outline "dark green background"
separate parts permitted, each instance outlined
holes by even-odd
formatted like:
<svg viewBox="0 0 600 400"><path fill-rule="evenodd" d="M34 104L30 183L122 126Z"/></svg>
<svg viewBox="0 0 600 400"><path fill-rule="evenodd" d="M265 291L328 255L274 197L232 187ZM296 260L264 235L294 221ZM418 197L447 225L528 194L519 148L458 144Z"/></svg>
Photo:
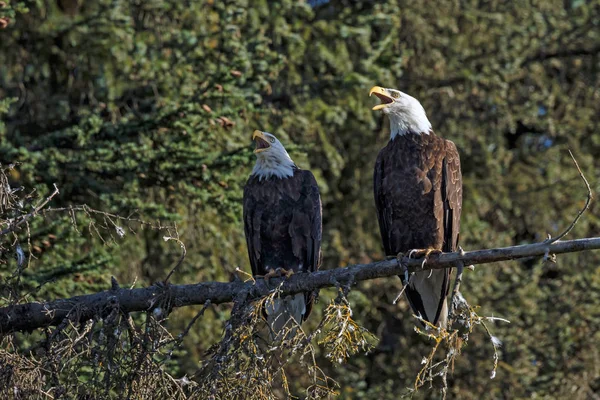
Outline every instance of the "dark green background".
<svg viewBox="0 0 600 400"><path fill-rule="evenodd" d="M127 215L133 212L148 221L176 222L189 255L171 281L183 283L232 279L236 266L249 272L241 215L242 188L254 162L250 137L255 128L277 134L299 166L313 171L319 183L323 202L323 269L383 258L372 195L372 168L378 151L388 139L388 121L369 109L377 102L366 95L373 85L397 88L421 100L437 133L456 142L461 154L464 186L461 244L467 250L535 242L565 229L585 200L586 191L566 151L571 149L596 192L600 167L600 1L332 1L313 7L301 1L115 1L40 0L7 6L0 15L10 15L12 22L0 35L0 164L22 163L11 175L13 186L23 185L47 196L55 182L61 190L52 206L86 203L97 209ZM492 332L504 342L496 379L489 380L493 349L482 329L472 335L449 380L452 398L558 398L591 399L600 388L600 252L559 256L556 264L532 260L484 265L466 274L462 292L481 314L506 317L512 324L492 324ZM24 276L22 292L52 279L26 300L66 297L107 288L112 274L124 285L144 286L164 278L181 253L178 244L161 240L164 232L147 229L119 238L114 229L103 231L107 244L90 231L84 215L78 222L81 234L72 229L68 215L32 222L31 247L34 257ZM413 381L430 344L416 335L406 302L391 304L399 288L398 278L362 282L349 295L356 321L381 338L376 353L352 357L347 365L333 366L324 358L318 363L341 384L341 398L397 398ZM185 350L171 372L176 377L195 371L205 349L219 340L230 306L222 305L209 310L185 341ZM595 202L568 238L598 235L598 207ZM175 334L181 331L198 309L177 309L166 326ZM325 290L306 328L315 327L333 291ZM12 255L4 253L0 273L6 277L15 269ZM302 377L291 368L290 375L302 387ZM425 388L417 398L438 396Z"/></svg>

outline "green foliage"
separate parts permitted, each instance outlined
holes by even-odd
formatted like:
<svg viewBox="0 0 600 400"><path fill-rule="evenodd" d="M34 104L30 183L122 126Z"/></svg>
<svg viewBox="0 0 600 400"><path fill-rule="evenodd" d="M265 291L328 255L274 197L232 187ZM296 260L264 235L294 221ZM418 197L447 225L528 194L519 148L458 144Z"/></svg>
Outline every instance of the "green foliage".
<svg viewBox="0 0 600 400"><path fill-rule="evenodd" d="M598 70L600 2L464 2L331 1L314 8L303 2L233 1L169 2L55 0L8 7L11 23L0 34L0 164L20 164L6 172L12 188L36 189L17 213L25 213L51 193L55 182L61 191L50 203L54 208L87 204L91 209L170 226L177 224L178 237L187 245L187 258L170 281L231 280L237 267L249 271L241 218L242 187L254 162L248 139L255 128L271 131L282 140L299 166L314 171L322 193L324 222L324 268L383 258L371 190L373 161L389 135L384 117L372 111L367 89L374 85L398 88L421 100L437 133L456 142L461 154L465 190L460 244L466 249L487 248L542 240L548 233L556 235L571 221L586 195L566 150L571 149L596 191L600 165ZM499 315L513 322L489 327L503 341L495 380L488 379L495 352L485 334L472 334L449 379L448 395L458 398L504 397L508 398L553 397L586 398L600 389L597 344L600 338L600 256L594 252L560 256L556 264L537 261L505 262L464 273L463 293L482 315ZM53 213L31 221L27 230L0 238L0 252L18 242L29 259L20 276L18 297L33 301L106 289L111 275L128 284L145 285L164 278L181 254L176 243L162 241L165 231L134 222L111 220L126 230L123 238L104 215L82 211L72 214ZM364 282L348 296L356 322L380 338L374 352L350 356L347 365L335 366L326 359L327 350L317 350L317 364L340 385L340 398L397 398L413 381L432 345L417 335L406 303L390 304L400 287L399 280ZM207 313L185 338L175 377L195 372L207 349L218 341L230 308L220 306ZM595 203L569 237L597 236L599 208ZM166 324L171 332L182 331L196 311L187 309L174 312ZM332 292L324 291L305 329L309 331L319 323ZM0 275L6 280L16 271L14 253L0 253ZM287 366L292 393L299 393L304 369ZM413 395L418 398L432 395L422 390Z"/></svg>

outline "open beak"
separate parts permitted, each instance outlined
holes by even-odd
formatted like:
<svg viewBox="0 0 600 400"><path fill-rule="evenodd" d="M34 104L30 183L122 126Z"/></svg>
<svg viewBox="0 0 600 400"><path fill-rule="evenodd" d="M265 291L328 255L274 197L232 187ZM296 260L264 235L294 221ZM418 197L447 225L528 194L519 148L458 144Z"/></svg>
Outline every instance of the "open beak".
<svg viewBox="0 0 600 400"><path fill-rule="evenodd" d="M254 140L256 144L256 147L254 151L255 154L262 152L271 147L268 141L263 132L259 131L260 130L255 130L252 136L252 140Z"/></svg>
<svg viewBox="0 0 600 400"><path fill-rule="evenodd" d="M374 94L380 99L382 103L374 106L372 109L373 111L382 109L386 107L394 102L394 100L391 96L386 89L378 86L375 86L370 90L369 95L370 97L373 93Z"/></svg>

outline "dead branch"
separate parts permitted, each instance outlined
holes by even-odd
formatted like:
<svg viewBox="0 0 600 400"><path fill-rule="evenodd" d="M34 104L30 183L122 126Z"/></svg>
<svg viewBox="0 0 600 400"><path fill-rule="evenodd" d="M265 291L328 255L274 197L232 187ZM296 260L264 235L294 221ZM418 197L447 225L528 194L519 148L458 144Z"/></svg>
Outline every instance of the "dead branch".
<svg viewBox="0 0 600 400"><path fill-rule="evenodd" d="M159 284L145 288L108 290L98 293L39 303L29 303L0 308L0 332L27 331L58 324L68 317L72 322L75 317L80 322L99 316L104 316L109 304L118 303L122 312L148 311L159 307L166 297L172 307L179 307L193 305L204 305L208 300L212 304L231 302L241 293L247 294L246 299L253 300L267 295L277 288L281 295L309 291L343 284L403 274L403 264L407 265L410 272L435 269L450 268L461 262L466 265L487 263L531 257L542 257L548 253L557 254L589 250L600 249L600 237L594 237L567 241L545 242L509 247L432 255L424 264L422 259L406 258L399 262L395 259L326 270L309 274L303 273L296 274L287 279L281 278L272 278L268 285L263 279L258 279L254 282L243 282L239 280L231 282L207 282L183 285L170 285Z"/></svg>
<svg viewBox="0 0 600 400"><path fill-rule="evenodd" d="M37 215L46 205L49 202L59 193L58 187L54 183L54 190L47 198L42 201L35 207L33 211L25 215L18 217L11 221L8 221L8 227L0 232L0 237L14 231L18 227L26 222L31 218Z"/></svg>
<svg viewBox="0 0 600 400"><path fill-rule="evenodd" d="M180 246L182 250L182 253L177 263L171 270L165 279L164 282L166 284L168 283L169 279L176 270L180 267L184 260L186 256L187 252L187 250L183 242L177 237L166 237L166 236L162 238L166 241L173 240L177 242ZM175 228L176 232L178 231Z"/></svg>
<svg viewBox="0 0 600 400"><path fill-rule="evenodd" d="M593 198L593 194L592 190L577 161L569 149L569 154L574 164L577 169L580 176L584 183L587 190L587 196L586 201L582 209L578 213L570 225L560 234L554 238L549 237L545 242L551 243L560 240L568 234L574 227L585 212L589 208L591 201Z"/></svg>

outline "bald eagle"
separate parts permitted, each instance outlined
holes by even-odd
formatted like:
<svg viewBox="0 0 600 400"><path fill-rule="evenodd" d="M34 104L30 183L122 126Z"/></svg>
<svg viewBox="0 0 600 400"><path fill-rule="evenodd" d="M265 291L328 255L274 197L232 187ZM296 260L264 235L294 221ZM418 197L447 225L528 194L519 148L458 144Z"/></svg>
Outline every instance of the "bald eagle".
<svg viewBox="0 0 600 400"><path fill-rule="evenodd" d="M310 171L299 169L290 157L284 147L274 135L256 130L252 137L256 144L254 152L256 156L256 163L244 189L243 202L243 215L247 247L253 275L269 277L279 273L308 272L316 271L319 267L322 231L320 194L315 178ZM271 331L271 337L276 338L282 332L294 333L297 326L308 317L312 307L313 293L300 293L282 298L278 298L271 304L267 304L263 311Z"/></svg>
<svg viewBox="0 0 600 400"><path fill-rule="evenodd" d="M435 135L423 107L418 100L400 91L376 86L369 91L381 100L381 104L374 106L372 110L381 110L389 116L391 132L389 143L379 152L374 171L374 194L381 235L386 255L395 256L417 248L416 253L427 256L431 251L455 252L458 245L462 197L462 180L458 150L454 143ZM410 279L405 291L408 300L415 313L435 325L446 327L448 311L447 300L450 276L450 269L417 272Z"/></svg>

